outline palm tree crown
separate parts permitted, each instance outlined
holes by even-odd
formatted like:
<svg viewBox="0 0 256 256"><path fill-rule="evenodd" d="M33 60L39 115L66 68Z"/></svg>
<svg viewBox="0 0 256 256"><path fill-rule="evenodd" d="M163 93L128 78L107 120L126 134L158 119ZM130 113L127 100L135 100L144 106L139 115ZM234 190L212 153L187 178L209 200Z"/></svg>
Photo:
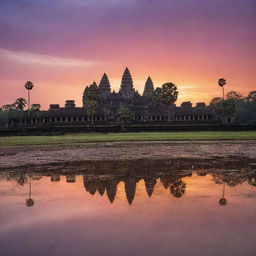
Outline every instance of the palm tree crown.
<svg viewBox="0 0 256 256"><path fill-rule="evenodd" d="M224 87L226 84L227 83L225 79L224 78L220 78L218 81L218 84L221 88L222 86L223 97L223 101L225 97L224 96Z"/></svg>
<svg viewBox="0 0 256 256"><path fill-rule="evenodd" d="M222 87L226 85L226 80L224 78L220 78L218 81L218 85Z"/></svg>
<svg viewBox="0 0 256 256"><path fill-rule="evenodd" d="M32 90L32 89L34 86L32 82L31 81L27 81L25 84L25 88L28 90Z"/></svg>

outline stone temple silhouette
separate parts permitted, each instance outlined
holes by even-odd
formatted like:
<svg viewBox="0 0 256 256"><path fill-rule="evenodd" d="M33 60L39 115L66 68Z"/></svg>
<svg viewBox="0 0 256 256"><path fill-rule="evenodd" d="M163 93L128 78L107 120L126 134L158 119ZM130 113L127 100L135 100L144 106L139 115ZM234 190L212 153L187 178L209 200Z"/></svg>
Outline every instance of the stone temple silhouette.
<svg viewBox="0 0 256 256"><path fill-rule="evenodd" d="M129 124L144 125L164 124L175 125L217 125L222 123L222 118L215 110L208 106L203 102L196 103L196 106L193 107L190 101L182 103L179 107L174 104L168 105L155 102L152 96L155 87L153 81L150 76L147 78L142 95L135 89L132 76L128 68L125 68L121 81L119 92L112 91L110 82L106 73L103 74L98 86L100 93L100 98L98 102L93 116L88 114L86 101L87 102L86 94L83 92L82 101L82 107L76 107L74 100L66 100L65 106L61 108L59 104L51 104L48 111L39 111L29 118L25 114L21 117L10 120L10 126L31 126L33 127L48 126L52 127L57 126L80 126L89 125L93 119L95 125L109 125L118 124L117 111L121 106L126 106L132 111L132 118ZM94 81L96 87L97 85Z"/></svg>

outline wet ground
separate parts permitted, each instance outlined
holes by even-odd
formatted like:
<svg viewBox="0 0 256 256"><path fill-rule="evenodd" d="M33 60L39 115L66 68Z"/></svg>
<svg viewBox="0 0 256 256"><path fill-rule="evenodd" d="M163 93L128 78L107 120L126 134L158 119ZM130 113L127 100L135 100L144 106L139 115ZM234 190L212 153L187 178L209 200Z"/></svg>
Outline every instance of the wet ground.
<svg viewBox="0 0 256 256"><path fill-rule="evenodd" d="M220 157L212 158L182 158L164 159L106 160L102 161L90 160L79 162L68 162L52 165L30 165L26 167L8 168L0 171L0 255L84 255L135 256L145 255L149 256L184 255L192 256L203 255L211 256L220 255L256 255L255 241L256 235L255 215L256 211L256 166L253 160L247 157L228 156Z"/></svg>
<svg viewBox="0 0 256 256"><path fill-rule="evenodd" d="M206 159L210 159L218 157L245 157L256 160L256 141L252 140L250 141L179 141L143 142L104 142L90 143L72 146L28 146L6 147L0 147L0 169L11 167L19 167L29 165L37 165L59 164L73 162L91 161L124 160L149 159L168 159L183 158Z"/></svg>

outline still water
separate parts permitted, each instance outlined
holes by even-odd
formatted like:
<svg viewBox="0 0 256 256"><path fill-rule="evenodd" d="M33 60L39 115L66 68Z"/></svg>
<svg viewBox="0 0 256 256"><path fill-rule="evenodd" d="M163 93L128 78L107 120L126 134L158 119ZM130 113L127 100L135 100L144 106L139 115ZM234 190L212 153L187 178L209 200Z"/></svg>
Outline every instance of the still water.
<svg viewBox="0 0 256 256"><path fill-rule="evenodd" d="M246 165L230 162L225 164L197 163L185 162L152 162L145 161L138 163L91 163L84 166L79 165L75 166L42 169L38 168L29 168L25 170L7 170L0 173L0 256L31 255L97 255L104 256L125 255L129 256L138 255L154 256L175 255L187 256L192 255L256 255L256 172L255 165Z"/></svg>

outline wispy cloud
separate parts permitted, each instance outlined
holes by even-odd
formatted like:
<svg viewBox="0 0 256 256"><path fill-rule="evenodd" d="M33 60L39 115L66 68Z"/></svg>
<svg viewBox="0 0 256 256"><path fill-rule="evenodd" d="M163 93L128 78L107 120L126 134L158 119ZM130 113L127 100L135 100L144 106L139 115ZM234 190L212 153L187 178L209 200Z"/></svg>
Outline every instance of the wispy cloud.
<svg viewBox="0 0 256 256"><path fill-rule="evenodd" d="M130 3L135 1L133 0L37 0L37 2L40 2L44 4L48 4L53 2L61 4L76 5L84 6L85 5L95 5L110 4L121 3L119 2L126 3ZM28 0L26 1L34 2L34 0Z"/></svg>
<svg viewBox="0 0 256 256"><path fill-rule="evenodd" d="M14 62L18 63L29 64L45 65L49 66L53 66L74 67L88 67L97 65L101 65L104 63L100 62L87 60L77 59L68 58L56 57L47 55L35 54L24 52L12 51L4 49L0 49L0 58Z"/></svg>

